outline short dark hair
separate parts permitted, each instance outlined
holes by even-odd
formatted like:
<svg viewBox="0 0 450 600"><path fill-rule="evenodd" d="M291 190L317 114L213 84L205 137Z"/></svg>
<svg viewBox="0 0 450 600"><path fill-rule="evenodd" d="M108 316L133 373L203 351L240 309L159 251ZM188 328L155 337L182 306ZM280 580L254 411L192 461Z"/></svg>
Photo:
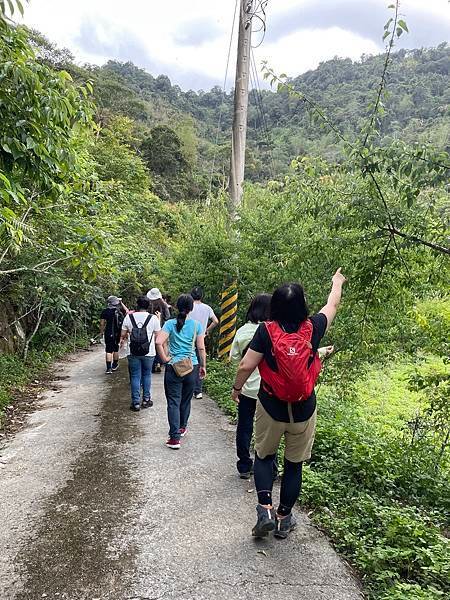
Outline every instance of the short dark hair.
<svg viewBox="0 0 450 600"><path fill-rule="evenodd" d="M270 308L270 319L277 322L281 325L293 325L298 326L308 318L308 310L303 288L299 283L286 283L276 289L272 296Z"/></svg>
<svg viewBox="0 0 450 600"><path fill-rule="evenodd" d="M196 286L191 290L191 294L190 294L194 300L201 300L203 297L203 290L200 286Z"/></svg>
<svg viewBox="0 0 450 600"><path fill-rule="evenodd" d="M262 293L255 296L251 302L246 315L246 320L256 324L260 322L268 320L270 316L270 306L272 295L267 293Z"/></svg>
<svg viewBox="0 0 450 600"><path fill-rule="evenodd" d="M148 310L150 306L150 300L146 297L148 296L140 296L137 298L136 305L138 309L141 309Z"/></svg>

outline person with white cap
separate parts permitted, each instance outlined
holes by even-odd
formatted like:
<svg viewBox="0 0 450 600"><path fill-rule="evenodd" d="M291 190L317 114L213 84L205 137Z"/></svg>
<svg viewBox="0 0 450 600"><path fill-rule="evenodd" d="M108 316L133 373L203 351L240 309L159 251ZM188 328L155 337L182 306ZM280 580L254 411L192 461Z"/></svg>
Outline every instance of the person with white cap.
<svg viewBox="0 0 450 600"><path fill-rule="evenodd" d="M161 326L163 326L165 322L171 318L169 307L162 297L162 295L159 289L155 287L151 289L147 292L147 297L150 301L150 305L149 312L155 315L159 318ZM161 373L161 360L157 352L154 360L152 368L152 372Z"/></svg>
<svg viewBox="0 0 450 600"><path fill-rule="evenodd" d="M127 307L122 302L122 298L112 295L107 298L107 307L102 312L100 316L100 336L104 335L106 358L106 374L110 374L118 369L119 361L119 346L122 323L125 315L128 311Z"/></svg>

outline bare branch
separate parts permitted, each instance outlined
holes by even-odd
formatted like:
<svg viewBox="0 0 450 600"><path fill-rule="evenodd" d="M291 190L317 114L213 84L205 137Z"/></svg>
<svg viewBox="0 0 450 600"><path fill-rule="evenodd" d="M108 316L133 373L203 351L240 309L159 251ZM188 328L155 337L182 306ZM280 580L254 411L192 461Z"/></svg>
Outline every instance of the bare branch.
<svg viewBox="0 0 450 600"><path fill-rule="evenodd" d="M395 5L395 14L392 26L392 32L385 58L383 69L376 100L369 124L367 130L363 144L364 149L365 148L370 134L373 129L376 116L381 99L382 94L386 84L386 77L391 55L391 52L394 45L394 38L397 26L399 6L399 0L396 0Z"/></svg>
<svg viewBox="0 0 450 600"><path fill-rule="evenodd" d="M366 321L369 304L372 298L375 288L383 273L386 263L387 254L391 243L393 238L392 232L388 240L384 250L380 264L380 268L378 274L374 280L370 289L367 297L365 303L364 312L363 317L361 323L361 337L360 344L363 340Z"/></svg>
<svg viewBox="0 0 450 600"><path fill-rule="evenodd" d="M30 344L32 340L36 334L40 326L45 310L46 309L42 309L42 300L40 304L39 304L37 321L32 333L31 334L27 340L24 347L23 353L23 357L24 361L26 361L29 349Z"/></svg>
<svg viewBox="0 0 450 600"><path fill-rule="evenodd" d="M19 317L17 318L12 322L6 325L5 329L9 329L10 328L14 325L33 312L38 308L41 306L42 302L40 302L33 307L25 313Z"/></svg>
<svg viewBox="0 0 450 600"><path fill-rule="evenodd" d="M421 244L430 248L437 252L445 254L450 255L450 248L425 240L416 236L407 234L399 230L394 227L382 228L389 232L394 236L398 236L415 243Z"/></svg>
<svg viewBox="0 0 450 600"><path fill-rule="evenodd" d="M22 272L48 273L49 270L57 264L71 259L73 255L68 256L57 259L47 260L37 264L33 267L19 267L19 268L2 271L0 271L0 276L14 274Z"/></svg>

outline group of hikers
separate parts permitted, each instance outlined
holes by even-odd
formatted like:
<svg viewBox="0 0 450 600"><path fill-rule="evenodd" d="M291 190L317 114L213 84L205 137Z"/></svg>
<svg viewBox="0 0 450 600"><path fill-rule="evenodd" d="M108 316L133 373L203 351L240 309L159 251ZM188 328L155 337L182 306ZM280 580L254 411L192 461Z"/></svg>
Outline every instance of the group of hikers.
<svg viewBox="0 0 450 600"><path fill-rule="evenodd" d="M231 358L238 366L231 392L232 399L237 403L238 415L236 434L237 470L241 479L249 479L253 473L258 497L256 525L252 529L252 536L265 537L273 530L276 537L284 539L297 526L292 510L300 494L303 463L311 457L316 425L316 399L314 388L321 369L321 360L333 352L333 346L319 347L322 339L334 320L341 298L345 278L339 268L332 278L332 286L326 305L317 313L310 316L302 286L297 283L283 284L272 293L257 294L252 300L246 314L246 323L238 329L231 348ZM164 297L156 287L137 299L135 310L129 311L118 296L110 296L101 315L101 332L105 337L107 375L117 370L120 352L127 354L131 389L131 409L135 411L152 406L151 391L151 368L164 366L164 381L169 427L167 447L175 450L181 448L181 440L187 433L192 398L202 398L202 383L206 375L205 338L219 322L211 307L203 302L203 293L201 287L194 287L190 294L181 294L176 302L176 317L169 296ZM277 456L280 443L284 437L284 454L279 503L275 511L272 498L273 483L278 478L279 468ZM254 441L254 460L251 456L252 437Z"/></svg>

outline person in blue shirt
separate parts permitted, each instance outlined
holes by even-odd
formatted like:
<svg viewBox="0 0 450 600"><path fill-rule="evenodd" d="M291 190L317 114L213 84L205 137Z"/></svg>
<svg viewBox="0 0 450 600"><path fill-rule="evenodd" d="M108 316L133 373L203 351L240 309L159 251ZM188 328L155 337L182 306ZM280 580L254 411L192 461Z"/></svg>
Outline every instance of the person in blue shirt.
<svg viewBox="0 0 450 600"><path fill-rule="evenodd" d="M164 378L164 385L168 408L169 438L166 443L170 449L180 449L180 439L186 435L191 408L191 402L197 375L197 371L202 380L206 375L206 355L204 339L205 333L201 324L196 320L187 318L193 307L193 297L187 294L183 294L178 299L176 305L178 312L177 319L168 319L156 339L157 352L166 366ZM181 376L176 373L177 364L189 358L192 363L192 370Z"/></svg>

